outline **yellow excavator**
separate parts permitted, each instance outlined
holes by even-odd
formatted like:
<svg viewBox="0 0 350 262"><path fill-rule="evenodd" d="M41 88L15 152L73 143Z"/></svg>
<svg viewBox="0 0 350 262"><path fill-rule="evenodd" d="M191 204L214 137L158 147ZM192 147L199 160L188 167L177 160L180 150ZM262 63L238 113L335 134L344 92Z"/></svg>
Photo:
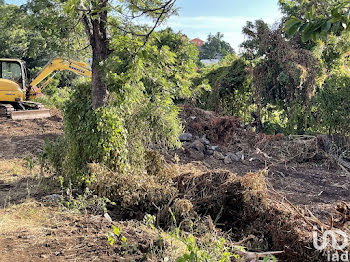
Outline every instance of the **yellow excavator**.
<svg viewBox="0 0 350 262"><path fill-rule="evenodd" d="M25 64L22 60L14 59L0 58L0 117L7 117L16 120L43 118L50 117L50 111L46 109L39 103L31 101L42 94L42 89L46 87L52 79L53 76L49 77L52 73L67 70L86 77L91 77L91 70L86 63L67 60L60 58L55 58L49 61L30 83L27 82L27 73ZM39 88L37 85L43 82L47 78L48 78Z"/></svg>

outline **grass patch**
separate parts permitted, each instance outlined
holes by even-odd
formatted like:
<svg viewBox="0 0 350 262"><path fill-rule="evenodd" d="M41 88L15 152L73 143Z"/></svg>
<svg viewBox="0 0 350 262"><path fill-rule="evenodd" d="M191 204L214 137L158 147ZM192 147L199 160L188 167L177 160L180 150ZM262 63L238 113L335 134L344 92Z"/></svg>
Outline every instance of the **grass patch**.
<svg viewBox="0 0 350 262"><path fill-rule="evenodd" d="M34 201L31 201L16 205L0 210L0 232L5 233L25 231L35 232L39 230L44 227L46 227L52 223L51 219L52 217L51 215L52 211L48 208L43 206L39 203Z"/></svg>

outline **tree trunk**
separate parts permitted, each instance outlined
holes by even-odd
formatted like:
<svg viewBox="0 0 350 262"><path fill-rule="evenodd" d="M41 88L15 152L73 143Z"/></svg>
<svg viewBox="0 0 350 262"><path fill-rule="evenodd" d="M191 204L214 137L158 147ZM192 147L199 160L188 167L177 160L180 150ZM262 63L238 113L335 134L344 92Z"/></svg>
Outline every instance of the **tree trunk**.
<svg viewBox="0 0 350 262"><path fill-rule="evenodd" d="M107 59L109 54L107 34L107 26L106 24L108 15L107 10L108 0L99 0L94 3L95 10L103 10L93 15L88 18L85 14L83 17L83 22L85 27L85 31L87 32L92 49L93 56L92 67L92 105L94 109L96 109L105 105L107 101L107 94L108 96L107 87L104 77L104 71L103 64Z"/></svg>
<svg viewBox="0 0 350 262"><path fill-rule="evenodd" d="M105 105L107 101L107 87L104 81L103 76L104 72L103 71L103 64L101 67L100 62L104 62L108 57L107 48L107 43L98 37L95 37L95 44L93 47L93 51L92 74L92 103L94 110Z"/></svg>
<svg viewBox="0 0 350 262"><path fill-rule="evenodd" d="M261 133L265 130L264 129L261 118L261 104L259 103L258 102L257 107L255 114L255 117L253 116L255 120L256 126L256 131L257 133Z"/></svg>

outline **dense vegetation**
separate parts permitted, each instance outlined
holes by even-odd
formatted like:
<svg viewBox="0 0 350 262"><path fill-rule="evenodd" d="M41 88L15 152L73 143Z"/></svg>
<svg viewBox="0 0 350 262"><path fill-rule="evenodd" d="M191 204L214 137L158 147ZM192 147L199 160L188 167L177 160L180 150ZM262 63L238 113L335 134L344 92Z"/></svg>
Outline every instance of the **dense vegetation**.
<svg viewBox="0 0 350 262"><path fill-rule="evenodd" d="M159 152L180 146L178 139L183 130L179 114L182 105L190 104L228 116L233 116L240 126L254 127L256 132L294 134L324 134L346 136L350 135L349 107L350 103L350 77L348 68L350 47L348 28L349 20L348 1L323 1L322 8L315 8L316 1L279 1L283 16L282 20L272 26L261 20L249 21L243 29L246 40L241 44L242 53L236 55L220 33L209 35L206 43L198 50L187 37L170 29L158 30L158 26L176 12L175 1L153 0L146 1L136 0L113 1L103 0L83 1L33 0L22 6L7 5L0 1L0 22L0 57L16 57L24 59L34 75L51 57L60 56L81 60L92 57L92 80L83 80L63 74L46 89L46 96L40 100L62 110L64 118L64 135L56 141L46 143L43 158L43 165L51 169L64 187L80 190L91 189L97 194L125 206L143 203L143 211L154 214L160 210L159 206L168 204L176 191L171 181L173 170L166 165ZM199 65L199 59L213 59L219 56L223 56L219 63L208 66ZM135 23L133 19L144 16L154 22L152 26Z"/></svg>
<svg viewBox="0 0 350 262"><path fill-rule="evenodd" d="M238 55L233 54L233 50L222 38L223 34L209 35L206 44L198 50L182 34L178 34L169 29L156 32L155 27L173 13L173 1L151 1L145 6L142 1L126 1L112 6L108 2L84 3L85 9L73 1L62 3L55 0L30 1L22 6L0 5L1 13L7 13L0 20L0 33L0 57L21 57L34 73L52 57L57 55L72 58L84 59L94 51L92 92L88 83L72 83L74 76L62 75L46 91L49 96L41 101L52 103L65 110L65 137L60 143L64 153L54 162L60 175L69 177L69 181L84 183L90 181L88 164L92 162L101 163L118 172L143 169L145 153L152 149L159 149L176 146L181 127L177 114L179 110L176 104L184 102L194 103L200 107L226 115L232 115L243 120L247 124L254 120L257 131L273 132L296 133L324 133L345 135L349 134L347 113L349 76L347 67L350 44L347 31L329 31L323 41L311 41L310 37L298 32L290 19L326 16L330 11L335 17L335 10L343 10L347 5L335 5L334 1L324 2L322 8L315 8L314 2L294 1L279 1L284 16L279 25L270 26L263 21L248 22L243 29L246 39L241 45L243 52ZM139 14L154 18L158 21L153 28L133 25L133 18ZM218 55L226 56L217 64L195 70L200 58L213 58ZM104 47L99 46L101 39L93 39L97 33L90 28L95 23L101 23L100 32L105 39ZM86 10L105 10L104 6L119 7L117 14L107 9L96 17ZM110 17L108 24L101 21L106 16ZM77 88L54 88L73 85ZM129 10L132 15L126 17L125 10ZM289 39L284 32L286 28L289 33ZM130 142L130 137L138 138Z"/></svg>
<svg viewBox="0 0 350 262"><path fill-rule="evenodd" d="M199 49L199 58L202 59L214 59L223 57L230 54L234 53L234 51L230 44L223 40L224 35L218 31L215 35L209 34L206 41L203 46L202 45Z"/></svg>
<svg viewBox="0 0 350 262"><path fill-rule="evenodd" d="M227 71L227 62L222 62L217 65L201 70L201 78L209 83L212 89L209 96L206 91L198 100L198 105L225 114L230 114L245 120L252 120L251 115L255 118L258 131L262 131L270 133L283 132L287 134L301 133L321 133L347 135L345 124L347 116L345 104L349 102L344 92L349 83L347 79L348 75L347 58L349 50L348 31L330 33L322 40L312 41L310 37L300 34L290 34L293 38L287 37L284 30L290 31L291 22L282 23L291 17L302 17L309 12L317 12L325 14L334 7L333 1L323 2L324 7L313 11L313 1L280 1L280 6L284 16L279 24L270 26L263 21L248 22L242 31L246 35L246 39L241 45L243 50L238 59L245 60L245 66L236 66L237 61L231 61L232 70ZM243 85L251 88L242 88L241 76L246 75L250 73ZM232 96L236 96L243 106L237 101L232 101ZM223 92L231 85L229 93ZM240 109L234 111L235 106Z"/></svg>

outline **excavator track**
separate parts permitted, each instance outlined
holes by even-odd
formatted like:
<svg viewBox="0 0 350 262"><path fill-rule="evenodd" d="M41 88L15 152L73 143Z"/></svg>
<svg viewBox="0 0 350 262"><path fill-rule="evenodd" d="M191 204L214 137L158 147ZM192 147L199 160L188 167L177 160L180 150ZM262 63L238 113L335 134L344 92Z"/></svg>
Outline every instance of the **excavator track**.
<svg viewBox="0 0 350 262"><path fill-rule="evenodd" d="M25 101L19 104L0 104L0 116L9 118L15 120L37 119L40 119L50 117L50 111L49 109L45 109L42 104L38 103Z"/></svg>
<svg viewBox="0 0 350 262"><path fill-rule="evenodd" d="M1 104L0 102L0 117L4 117L11 118L11 113L15 111L14 107L10 104Z"/></svg>

